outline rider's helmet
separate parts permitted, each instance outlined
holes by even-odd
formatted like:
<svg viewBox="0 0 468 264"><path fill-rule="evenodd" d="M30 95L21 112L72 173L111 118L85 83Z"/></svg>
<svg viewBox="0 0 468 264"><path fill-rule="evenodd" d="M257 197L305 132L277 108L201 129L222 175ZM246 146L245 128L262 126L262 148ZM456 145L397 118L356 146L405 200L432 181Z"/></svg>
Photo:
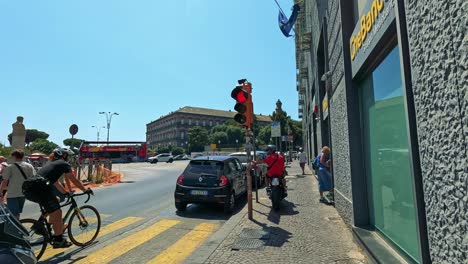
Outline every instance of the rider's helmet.
<svg viewBox="0 0 468 264"><path fill-rule="evenodd" d="M276 153L276 146L274 145L268 145L265 151L266 151L268 155Z"/></svg>
<svg viewBox="0 0 468 264"><path fill-rule="evenodd" d="M57 148L53 150L54 158L55 160L60 159L62 159L67 160L69 156L74 155L74 152L68 148Z"/></svg>

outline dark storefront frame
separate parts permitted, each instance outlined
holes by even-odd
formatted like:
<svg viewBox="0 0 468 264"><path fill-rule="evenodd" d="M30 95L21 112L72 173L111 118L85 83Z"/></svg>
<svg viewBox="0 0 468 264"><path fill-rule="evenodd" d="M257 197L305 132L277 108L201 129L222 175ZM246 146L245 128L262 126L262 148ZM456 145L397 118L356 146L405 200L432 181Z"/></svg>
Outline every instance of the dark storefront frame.
<svg viewBox="0 0 468 264"><path fill-rule="evenodd" d="M346 89L355 91L355 83L364 76L373 71L390 49L398 45L400 52L400 65L402 70L403 94L405 103L406 121L407 126L411 168L413 176L412 181L413 185L412 188L415 201L418 241L420 249L420 257L421 263L431 263L430 259L427 229L422 180L417 137L415 111L411 81L411 76L407 35L406 28L406 21L404 15L404 4L400 1L385 1L385 4L391 4L394 6L395 18L387 29L376 42L358 70L352 68L349 58L344 60L350 63L347 66L349 73L355 72L355 76L346 84L352 84L352 89ZM364 172L363 153L356 144L351 150L352 155L359 155L354 159L360 163L353 172L353 197L355 208L355 218L356 233L361 240L374 256L378 255L384 259L388 260L391 254L386 254L382 253L382 248L369 245L372 235L364 231L371 229L369 225L369 207L367 203L367 186L362 184ZM348 14L344 14L343 7L354 7L352 1L341 0L343 23L345 25L347 21L353 20ZM356 113L356 109L352 109L353 117L349 122L356 122L361 123L359 113ZM355 126L353 131L350 128L350 134L357 133ZM343 54L350 56L349 50ZM356 101L356 95L352 95L353 100ZM357 177L356 173L358 170L361 176ZM388 243L393 244L390 240L384 239ZM381 254L373 254L378 250ZM360 195L354 195L357 191ZM346 43L343 48L346 50ZM345 26L343 30L345 33Z"/></svg>

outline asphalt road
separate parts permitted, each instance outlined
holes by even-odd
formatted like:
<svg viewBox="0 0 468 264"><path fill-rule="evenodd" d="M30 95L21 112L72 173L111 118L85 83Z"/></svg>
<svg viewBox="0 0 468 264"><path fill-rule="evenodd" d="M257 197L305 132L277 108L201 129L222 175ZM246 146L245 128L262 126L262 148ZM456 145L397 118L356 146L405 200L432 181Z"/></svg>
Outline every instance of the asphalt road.
<svg viewBox="0 0 468 264"><path fill-rule="evenodd" d="M94 244L85 248L73 247L65 251L48 248L42 261L46 263L145 263L167 263L181 259L187 261L192 253L214 232L220 228L230 216L224 214L219 206L197 205L190 205L185 212L179 213L175 211L173 194L177 177L181 174L188 161L176 161L172 164L164 163L153 164L145 163L114 164L113 170L124 173L123 182L119 184L94 189L95 195L89 203L98 209L102 217L101 234ZM34 204L27 202L21 218L34 218L38 216L38 207ZM81 205L84 199L78 199ZM237 211L244 205L240 204Z"/></svg>

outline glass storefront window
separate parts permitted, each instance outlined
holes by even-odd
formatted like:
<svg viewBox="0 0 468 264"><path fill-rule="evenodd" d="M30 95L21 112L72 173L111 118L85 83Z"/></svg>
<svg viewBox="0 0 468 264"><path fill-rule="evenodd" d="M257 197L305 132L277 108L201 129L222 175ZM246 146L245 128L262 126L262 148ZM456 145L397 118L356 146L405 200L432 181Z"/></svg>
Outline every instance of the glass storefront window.
<svg viewBox="0 0 468 264"><path fill-rule="evenodd" d="M368 184L370 219L372 225L408 255L418 262L419 258L419 248L417 232L416 211L412 185L413 177L410 162L409 141L407 130L399 54L399 50L396 46L372 73L359 84L360 100L363 134L365 165Z"/></svg>

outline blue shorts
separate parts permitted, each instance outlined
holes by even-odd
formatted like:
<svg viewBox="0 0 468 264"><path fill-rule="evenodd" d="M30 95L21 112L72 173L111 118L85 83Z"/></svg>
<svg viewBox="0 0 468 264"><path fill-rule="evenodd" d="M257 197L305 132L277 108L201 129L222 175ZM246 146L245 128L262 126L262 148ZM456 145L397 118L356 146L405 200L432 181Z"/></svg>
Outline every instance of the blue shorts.
<svg viewBox="0 0 468 264"><path fill-rule="evenodd" d="M13 215L20 215L22 212L25 202L25 197L17 197L13 198L7 198L7 206Z"/></svg>

